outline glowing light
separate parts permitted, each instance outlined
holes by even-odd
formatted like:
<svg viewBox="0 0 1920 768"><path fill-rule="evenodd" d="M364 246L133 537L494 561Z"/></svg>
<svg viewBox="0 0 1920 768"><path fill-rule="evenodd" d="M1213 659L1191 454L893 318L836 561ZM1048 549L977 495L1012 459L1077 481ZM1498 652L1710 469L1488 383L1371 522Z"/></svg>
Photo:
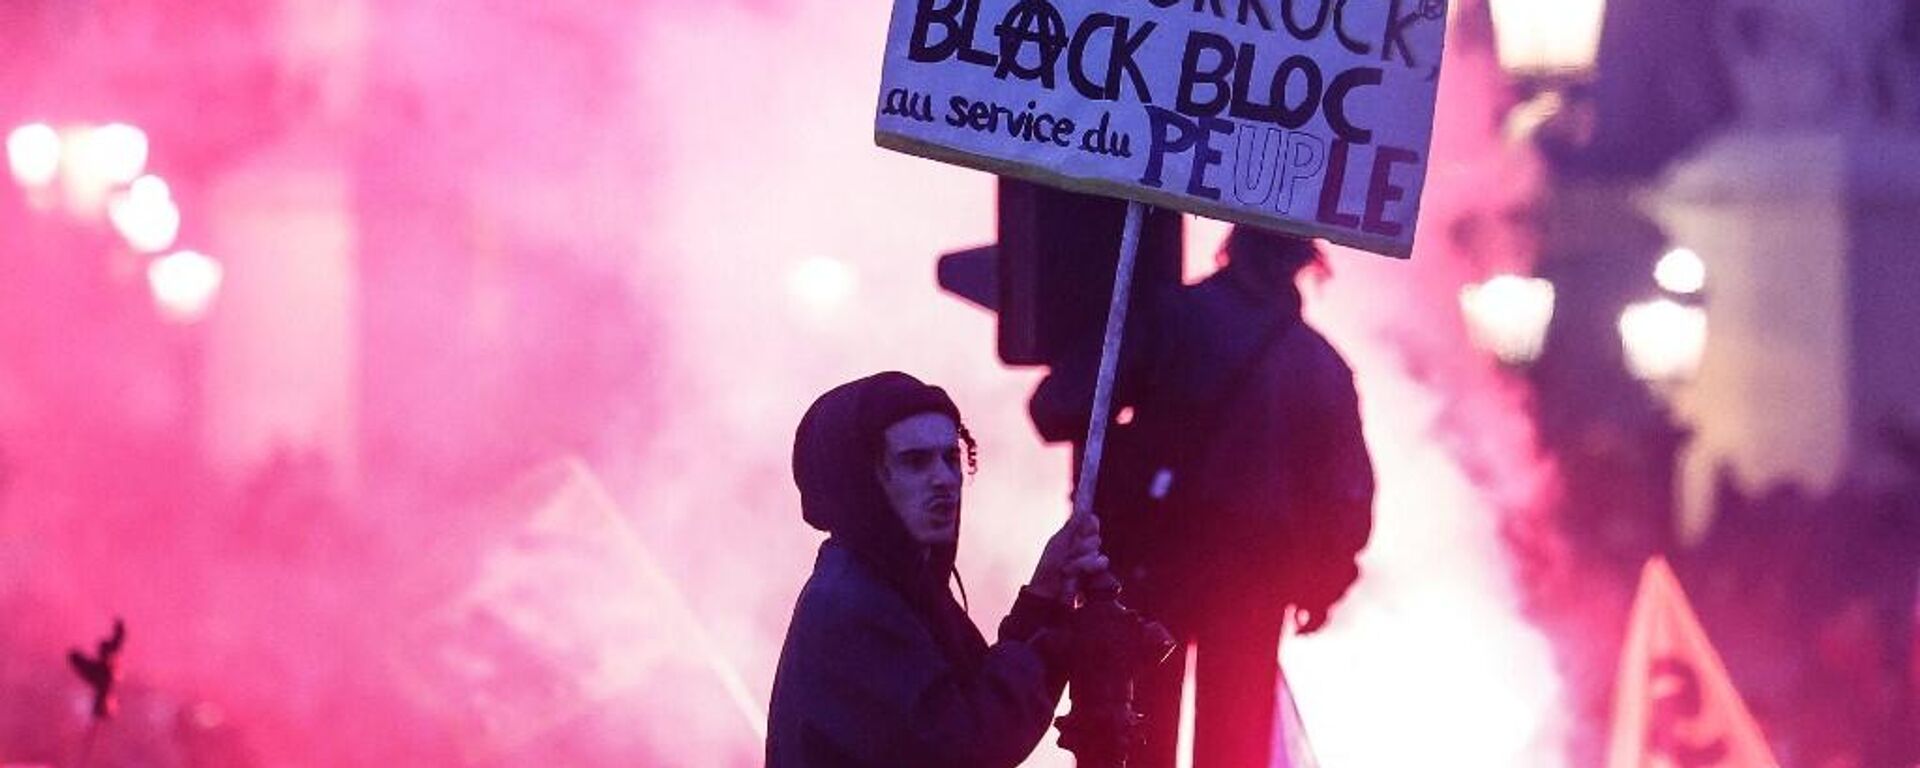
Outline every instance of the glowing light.
<svg viewBox="0 0 1920 768"><path fill-rule="evenodd" d="M804 260L793 269L789 277L789 290L800 302L816 310L830 311L843 306L857 289L857 276L851 267L844 262L836 259L821 257L812 257Z"/></svg>
<svg viewBox="0 0 1920 768"><path fill-rule="evenodd" d="M1667 298L1632 304L1624 310L1619 321L1619 331L1630 371L1637 378L1648 383L1669 384L1686 381L1696 372L1704 352L1708 329L1706 312L1703 308L1683 305Z"/></svg>
<svg viewBox="0 0 1920 768"><path fill-rule="evenodd" d="M204 317L221 286L224 271L220 263L203 254L189 250L181 250L155 260L148 267L148 283L157 307L163 317L173 322L192 323Z"/></svg>
<svg viewBox="0 0 1920 768"><path fill-rule="evenodd" d="M1509 364L1526 364L1538 359L1555 306L1555 289L1548 280L1501 274L1480 284L1466 286L1460 293L1460 303L1474 343L1482 349L1493 353L1502 361Z"/></svg>
<svg viewBox="0 0 1920 768"><path fill-rule="evenodd" d="M21 185L28 188L41 188L51 184L58 174L62 149L59 134L49 125L42 123L32 123L15 128L8 136L6 145L9 165L13 178Z"/></svg>
<svg viewBox="0 0 1920 768"><path fill-rule="evenodd" d="M1681 295L1694 295L1705 289L1706 267L1701 257L1690 248L1675 248L1663 256L1656 265L1654 275L1657 282L1664 290Z"/></svg>
<svg viewBox="0 0 1920 768"><path fill-rule="evenodd" d="M1491 11L1496 30L1497 54L1502 67L1508 71L1524 74L1577 74L1590 71L1595 64L1604 15L1605 0L1491 0Z"/></svg>
<svg viewBox="0 0 1920 768"><path fill-rule="evenodd" d="M111 192L118 187L132 182L144 172L148 155L148 141L145 132L130 125L116 123L100 126L85 126L64 130L60 168L63 205L71 215L92 219L103 215Z"/></svg>
<svg viewBox="0 0 1920 768"><path fill-rule="evenodd" d="M149 144L147 134L137 127L122 123L112 123L97 127L85 132L82 139L77 143L79 167L89 175L113 184L129 183L143 174L148 160Z"/></svg>
<svg viewBox="0 0 1920 768"><path fill-rule="evenodd" d="M158 177L147 175L136 179L127 190L115 196L109 204L109 217L115 228L135 251L143 253L157 253L172 247L177 237L181 221L180 211L171 198L168 186Z"/></svg>

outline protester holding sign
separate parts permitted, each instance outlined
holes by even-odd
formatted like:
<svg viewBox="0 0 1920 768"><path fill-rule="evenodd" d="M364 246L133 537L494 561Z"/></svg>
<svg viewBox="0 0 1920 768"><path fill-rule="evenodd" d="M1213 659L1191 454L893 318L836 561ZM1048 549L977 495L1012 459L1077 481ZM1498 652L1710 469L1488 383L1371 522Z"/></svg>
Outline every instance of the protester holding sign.
<svg viewBox="0 0 1920 768"><path fill-rule="evenodd" d="M1236 264L1176 298L1172 328L1149 324L1147 393L1136 400L1135 425L1110 424L1108 416L1144 207L1149 204L1402 257L1411 255L1427 165L1447 13L1447 0L1139 0L1092 4L1034 0L895 0L875 124L876 141L883 147L1038 183L1130 200L1099 362L1057 367L1035 399L1035 421L1050 439L1085 439L1077 509L1100 497L1116 525L1115 557L1141 606L1199 648L1197 768L1266 766L1279 626L1290 606L1313 632L1358 575L1354 559L1370 534L1373 482L1350 372L1324 339L1303 324L1291 279L1312 246L1241 227L1228 250ZM1141 765L1170 767L1180 676L1176 670L1142 686L1156 739ZM1127 690L1126 680L1075 679L1076 689ZM1104 436L1118 428L1108 462Z"/></svg>
<svg viewBox="0 0 1920 768"><path fill-rule="evenodd" d="M1011 768L1026 759L1046 732L1065 683L1060 626L1082 578L1105 572L1096 517L1075 515L1047 542L1030 582L999 629L1000 642L990 648L949 590L961 519L962 461L971 468L974 443L945 391L891 371L851 382L821 395L803 418L796 435L793 464L805 521L829 534L796 606L777 670L771 701L766 758L769 768Z"/></svg>

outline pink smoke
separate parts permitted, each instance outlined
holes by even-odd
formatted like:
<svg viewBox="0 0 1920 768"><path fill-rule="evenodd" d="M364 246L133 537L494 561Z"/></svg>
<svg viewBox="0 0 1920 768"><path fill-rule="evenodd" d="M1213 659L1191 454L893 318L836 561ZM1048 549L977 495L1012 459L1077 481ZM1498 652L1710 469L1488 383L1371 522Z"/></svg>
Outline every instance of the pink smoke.
<svg viewBox="0 0 1920 768"><path fill-rule="evenodd" d="M3 10L36 32L0 69L24 106L147 123L183 204L183 238L259 244L266 254L228 253L230 283L208 322L214 411L235 419L180 429L198 388L177 378L179 335L143 326L148 308L106 273L69 276L79 299L0 288L16 321L0 338L0 444L12 466L0 494L0 605L25 619L0 634L0 686L29 693L0 706L0 758L66 763L84 724L58 656L125 614L130 624L128 713L103 744L103 764L184 765L188 751L280 765L758 765L760 719L787 617L820 537L801 523L787 466L793 425L814 394L878 368L904 369L950 388L982 440L982 471L970 485L961 566L981 625L1000 617L1067 504L1067 451L1038 443L1023 408L1040 371L1004 369L993 356L993 318L935 292L935 254L993 238L991 178L875 149L870 128L888 3L864 1L451 4L420 0L278 3L269 11L159 0L92 7L70 28L49 2ZM1544 639L1524 621L1503 529L1536 519L1551 476L1534 451L1522 393L1466 345L1453 300L1459 285L1526 256L1498 224L1527 194L1532 166L1493 134L1500 90L1483 41L1452 46L1418 253L1410 263L1342 252L1308 301L1358 373L1382 489L1367 575L1324 638L1289 642L1286 663L1324 766L1561 765L1567 717ZM1199 223L1193 236L1202 262L1221 230ZM1069 757L1048 744L1030 765L1066 766ZM41 117L0 109L7 124Z"/></svg>
<svg viewBox="0 0 1920 768"><path fill-rule="evenodd" d="M785 427L822 388L876 367L901 367L950 386L988 442L984 469L972 488L963 570L971 576L977 617L988 622L1002 610L1065 498L1065 456L1037 445L1019 414L1034 376L993 366L989 319L932 294L932 255L992 238L987 177L872 150L865 137L881 26L826 2L793 2L772 18L727 9L689 10L653 42L665 58L716 62L695 78L667 69L655 85L669 122L667 252L683 254L682 359L714 409L681 416L693 451L723 425L725 444L756 445L752 490L717 510L706 488L744 486L718 477L641 485L656 503L663 485L706 519L751 509L753 528L772 526L761 570L749 575L684 566L697 582L755 607L762 635L738 649L765 676L790 596L804 576L812 536L791 519L794 500L784 481ZM1454 46L1445 79L1420 250L1410 264L1342 253L1313 299L1316 315L1358 370L1382 489L1379 533L1366 561L1368 574L1338 623L1324 638L1294 642L1287 660L1326 766L1431 764L1541 766L1561 763L1566 722L1547 640L1525 621L1503 530L1540 514L1552 476L1535 451L1522 390L1469 345L1457 317L1458 287L1528 258L1505 223L1531 192L1532 161L1499 138L1494 123L1503 95L1484 38ZM841 305L811 303L784 281L812 259L833 259L855 284ZM773 114L789 129L736 134ZM1048 747L1034 765L1065 765L1065 757ZM1484 233L1471 241L1458 236L1464 220ZM728 353L715 356L711 340L723 338ZM708 541L723 553L738 542Z"/></svg>

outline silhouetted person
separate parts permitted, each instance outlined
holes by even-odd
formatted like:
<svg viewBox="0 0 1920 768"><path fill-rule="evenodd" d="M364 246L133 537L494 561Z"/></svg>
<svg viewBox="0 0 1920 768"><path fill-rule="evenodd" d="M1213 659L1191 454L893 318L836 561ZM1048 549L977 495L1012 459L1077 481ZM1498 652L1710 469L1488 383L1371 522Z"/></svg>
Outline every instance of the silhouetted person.
<svg viewBox="0 0 1920 768"><path fill-rule="evenodd" d="M1315 632L1358 575L1355 559L1370 535L1374 485L1350 369L1322 336L1303 322L1296 273L1319 257L1311 242L1238 226L1227 240L1225 266L1202 282L1148 298L1126 341L1116 399L1130 408L1130 418L1114 424L1097 494L1115 571L1125 586L1123 601L1164 624L1197 654L1194 768L1243 768L1269 765L1278 644L1289 607L1296 609L1301 633ZM1147 716L1147 744L1133 754L1133 768L1172 768L1184 666L1179 653L1138 682L1136 708ZM1092 356L1057 366L1037 391L1032 404L1035 423L1048 440L1082 440L1086 427L1094 367Z"/></svg>
<svg viewBox="0 0 1920 768"><path fill-rule="evenodd" d="M126 632L123 620L116 617L111 634L96 644L96 654L88 656L78 649L73 649L68 652L69 665L88 686L93 694L92 715L96 723L112 717L117 707L114 689L121 677L119 656L125 642Z"/></svg>
<svg viewBox="0 0 1920 768"><path fill-rule="evenodd" d="M999 643L989 647L949 588L961 519L962 480L974 466L974 442L945 391L890 371L844 384L822 395L804 415L796 434L793 463L805 521L829 535L795 607L773 686L766 757L769 768L882 767L1011 768L1026 759L1046 732L1064 686L1064 665L1039 650L1060 645L1046 640L1064 618L1080 577L1105 571L1096 519L1089 516L1070 519L1047 543L1033 575L999 629Z"/></svg>

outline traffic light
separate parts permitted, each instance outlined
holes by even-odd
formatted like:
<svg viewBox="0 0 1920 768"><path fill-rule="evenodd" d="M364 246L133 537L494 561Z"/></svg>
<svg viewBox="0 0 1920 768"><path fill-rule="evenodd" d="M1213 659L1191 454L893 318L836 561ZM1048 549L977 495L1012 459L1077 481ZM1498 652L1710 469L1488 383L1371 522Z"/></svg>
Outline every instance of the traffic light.
<svg viewBox="0 0 1920 768"><path fill-rule="evenodd" d="M1010 365L1052 365L1073 351L1099 346L1111 297L1126 207L1125 200L1075 193L1001 176L998 185L998 243L946 254L939 260L938 281L943 289L999 314L997 347L1001 360ZM1150 209L1143 227L1133 288L1134 312L1151 312L1142 299L1160 287L1180 284L1182 261L1182 218L1177 211Z"/></svg>

